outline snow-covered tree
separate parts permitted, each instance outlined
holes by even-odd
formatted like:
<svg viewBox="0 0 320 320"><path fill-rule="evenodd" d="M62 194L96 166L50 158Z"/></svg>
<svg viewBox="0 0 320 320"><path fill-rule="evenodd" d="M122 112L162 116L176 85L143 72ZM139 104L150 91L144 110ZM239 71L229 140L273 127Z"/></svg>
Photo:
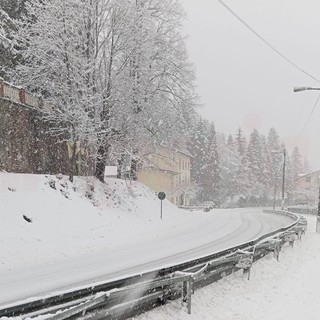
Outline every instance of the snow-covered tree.
<svg viewBox="0 0 320 320"><path fill-rule="evenodd" d="M235 147L237 151L240 158L240 163L236 174L236 178L237 194L238 196L243 198L244 199L248 196L250 189L251 186L250 181L250 174L248 157L247 148L247 141L245 136L241 128L240 127L237 131L234 141Z"/></svg>
<svg viewBox="0 0 320 320"><path fill-rule="evenodd" d="M97 90L92 80L96 74L96 61L92 59L96 53L92 51L91 37L92 28L91 23L92 16L97 10L96 4L75 0L66 1L62 0L53 1L49 0L26 1L26 9L27 13L24 17L23 24L19 29L17 39L21 48L20 53L23 58L23 63L17 66L15 75L18 82L24 87L36 93L40 94L51 103L51 110L40 109L43 113L44 119L50 122L50 133L58 135L69 144L72 151L70 159L70 180L73 179L75 160L77 145L85 143L95 135L95 118L96 106L101 104L102 99L101 92Z"/></svg>
<svg viewBox="0 0 320 320"><path fill-rule="evenodd" d="M193 72L188 60L181 31L181 20L183 16L178 2L171 0L162 1L140 0L98 0L94 1L72 0L68 1L60 0L28 0L23 24L18 33L18 39L24 61L16 70L16 77L21 85L39 94L52 103L52 110L44 114L45 119L52 121L51 133L58 134L75 148L77 143L93 143L96 154L96 163L95 176L103 182L105 166L108 158L113 157L112 152L137 154L143 155L148 144L161 143L164 139L173 143L180 141L193 117L195 103L193 85Z"/></svg>
<svg viewBox="0 0 320 320"><path fill-rule="evenodd" d="M207 172L207 165L208 161L207 156L208 139L207 134L207 128L205 120L200 119L195 127L188 146L190 151L194 157L192 161L191 170L191 179L194 183L198 185L199 191L197 197L198 202L204 201L203 191L205 183Z"/></svg>
<svg viewBox="0 0 320 320"><path fill-rule="evenodd" d="M218 141L220 161L220 172L221 180L219 193L219 197L222 204L229 207L232 206L236 206L238 199L240 186L239 183L240 181L237 180L241 165L241 159L240 155L238 151L234 145L233 140L230 134L226 144L222 136L220 133Z"/></svg>
<svg viewBox="0 0 320 320"><path fill-rule="evenodd" d="M266 137L262 134L260 135L261 149L262 169L261 178L261 182L264 186L265 187L264 194L265 200L267 200L269 195L269 190L270 188L273 184L274 178L273 180L272 160L269 151Z"/></svg>
<svg viewBox="0 0 320 320"><path fill-rule="evenodd" d="M207 181L208 183L205 189L206 195L207 200L217 200L219 193L221 181L220 168L220 158L218 149L216 133L215 128L213 123L210 123L208 129L208 158L208 163L207 170L208 174Z"/></svg>
<svg viewBox="0 0 320 320"><path fill-rule="evenodd" d="M295 184L293 176L293 166L291 158L289 154L286 154L285 176L285 191L287 194L289 203L292 200L295 189Z"/></svg>
<svg viewBox="0 0 320 320"><path fill-rule="evenodd" d="M292 172L292 176L293 180L297 179L299 176L300 175L304 173L303 170L302 158L298 147L296 146L295 146L292 152L291 157Z"/></svg>
<svg viewBox="0 0 320 320"><path fill-rule="evenodd" d="M216 133L214 124L202 119L200 119L195 127L190 139L188 146L189 150L194 157L192 162L191 171L191 180L197 185L198 189L196 200L199 203L206 201L218 201L219 196L221 179L220 170L220 158Z"/></svg>
<svg viewBox="0 0 320 320"><path fill-rule="evenodd" d="M241 128L239 126L239 130L238 128L234 141L235 146L237 150L240 155L241 156L242 156L246 153L247 147L246 137L245 136Z"/></svg>
<svg viewBox="0 0 320 320"><path fill-rule="evenodd" d="M264 182L263 172L262 155L262 149L259 131L254 128L250 135L247 152L248 158L248 164L250 171L250 173L251 195L258 198L262 196L264 188L263 182Z"/></svg>
<svg viewBox="0 0 320 320"><path fill-rule="evenodd" d="M169 0L165 1L152 1L142 0L133 2L131 18L133 19L131 42L126 50L129 63L125 66L126 74L123 81L123 96L127 97L122 105L123 117L117 120L125 127L121 134L121 140L131 142L123 145L132 149L125 152L135 151L135 156L141 157L150 144L164 142L178 148L185 143L185 133L192 125L194 116L195 96L193 86L194 75L191 66L188 61L186 50L181 32L183 13L178 2Z"/></svg>
<svg viewBox="0 0 320 320"><path fill-rule="evenodd" d="M16 43L14 39L14 34L18 27L21 17L25 10L25 0L0 0L0 77L5 77L8 81L9 79L7 72L15 67L21 57L17 52Z"/></svg>
<svg viewBox="0 0 320 320"><path fill-rule="evenodd" d="M280 139L279 135L275 129L271 128L268 135L267 141L267 145L270 161L270 171L269 169L270 175L270 192L273 198L280 190L281 185L281 181L283 162L283 148L280 143Z"/></svg>

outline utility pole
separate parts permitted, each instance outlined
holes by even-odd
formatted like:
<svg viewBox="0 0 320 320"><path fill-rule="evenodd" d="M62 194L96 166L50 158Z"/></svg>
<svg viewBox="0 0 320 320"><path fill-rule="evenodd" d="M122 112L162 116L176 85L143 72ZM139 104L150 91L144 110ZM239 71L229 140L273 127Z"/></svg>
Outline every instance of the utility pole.
<svg viewBox="0 0 320 320"><path fill-rule="evenodd" d="M283 152L283 164L282 181L282 195L281 210L284 210L285 196L285 174L286 158L286 150L284 147Z"/></svg>
<svg viewBox="0 0 320 320"><path fill-rule="evenodd" d="M320 188L319 186L319 191L318 206L317 218L316 225L316 232L319 233L320 233Z"/></svg>

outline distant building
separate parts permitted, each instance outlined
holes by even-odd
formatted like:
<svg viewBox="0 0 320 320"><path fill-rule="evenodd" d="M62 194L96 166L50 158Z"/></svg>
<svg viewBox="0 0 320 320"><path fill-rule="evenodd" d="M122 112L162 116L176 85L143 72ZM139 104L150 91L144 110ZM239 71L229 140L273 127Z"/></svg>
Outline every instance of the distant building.
<svg viewBox="0 0 320 320"><path fill-rule="evenodd" d="M320 185L320 170L307 174L302 175L295 179L295 192L294 197L296 201L304 202L308 202L313 201L317 198Z"/></svg>
<svg viewBox="0 0 320 320"><path fill-rule="evenodd" d="M137 173L137 180L145 184L156 192L162 191L166 193L168 199L174 204L180 206L190 205L190 200L188 194L188 190L190 187L190 167L192 156L189 152L180 150L174 150L163 146L148 155L147 160L144 164L138 166Z"/></svg>

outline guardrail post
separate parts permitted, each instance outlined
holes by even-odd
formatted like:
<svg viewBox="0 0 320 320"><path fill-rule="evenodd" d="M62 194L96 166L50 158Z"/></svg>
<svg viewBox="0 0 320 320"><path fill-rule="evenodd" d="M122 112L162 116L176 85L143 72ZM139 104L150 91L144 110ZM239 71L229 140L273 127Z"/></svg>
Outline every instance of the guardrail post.
<svg viewBox="0 0 320 320"><path fill-rule="evenodd" d="M193 279L190 277L188 280L184 281L183 280L182 291L182 301L187 303L187 313L190 314L191 314L191 297L193 288L192 281L193 283Z"/></svg>
<svg viewBox="0 0 320 320"><path fill-rule="evenodd" d="M281 248L281 244L279 243L275 245L274 250L274 258L278 259L276 260L279 261L279 259Z"/></svg>
<svg viewBox="0 0 320 320"><path fill-rule="evenodd" d="M247 274L247 280L250 280L251 267L250 267L243 269L243 273L244 275Z"/></svg>
<svg viewBox="0 0 320 320"><path fill-rule="evenodd" d="M182 285L182 301L185 302L187 301L187 281L184 281Z"/></svg>
<svg viewBox="0 0 320 320"><path fill-rule="evenodd" d="M294 233L288 233L290 234L286 234L284 237L284 241L287 242L289 242L290 247L292 247L293 249L296 234Z"/></svg>
<svg viewBox="0 0 320 320"><path fill-rule="evenodd" d="M191 314L191 297L192 293L191 286L191 278L187 283L187 302L188 314Z"/></svg>
<svg viewBox="0 0 320 320"><path fill-rule="evenodd" d="M297 231L297 236L300 242L302 241L302 228L299 228L298 233Z"/></svg>
<svg viewBox="0 0 320 320"><path fill-rule="evenodd" d="M192 277L191 284L191 289L193 295L195 293L194 284L194 280Z"/></svg>
<svg viewBox="0 0 320 320"><path fill-rule="evenodd" d="M243 253L245 254L241 257L236 265L237 268L243 269L243 274L247 274L248 275L247 277L249 281L250 279L250 274L253 261L254 253Z"/></svg>

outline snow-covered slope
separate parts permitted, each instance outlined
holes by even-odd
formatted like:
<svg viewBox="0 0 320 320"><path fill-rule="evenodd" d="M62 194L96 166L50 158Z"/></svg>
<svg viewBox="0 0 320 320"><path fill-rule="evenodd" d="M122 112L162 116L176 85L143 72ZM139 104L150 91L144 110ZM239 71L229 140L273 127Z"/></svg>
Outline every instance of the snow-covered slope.
<svg viewBox="0 0 320 320"><path fill-rule="evenodd" d="M77 255L89 252L96 252L138 242L142 239L156 237L161 233L172 234L181 217L181 211L165 199L163 205L164 220L160 221L160 201L152 190L139 183L114 179L108 179L105 185L95 179L86 177L76 177L72 185L65 176L53 176L0 173L0 271L9 270L32 264L63 258L64 256ZM191 224L193 219L183 210L183 219L184 223L188 222L188 215Z"/></svg>

